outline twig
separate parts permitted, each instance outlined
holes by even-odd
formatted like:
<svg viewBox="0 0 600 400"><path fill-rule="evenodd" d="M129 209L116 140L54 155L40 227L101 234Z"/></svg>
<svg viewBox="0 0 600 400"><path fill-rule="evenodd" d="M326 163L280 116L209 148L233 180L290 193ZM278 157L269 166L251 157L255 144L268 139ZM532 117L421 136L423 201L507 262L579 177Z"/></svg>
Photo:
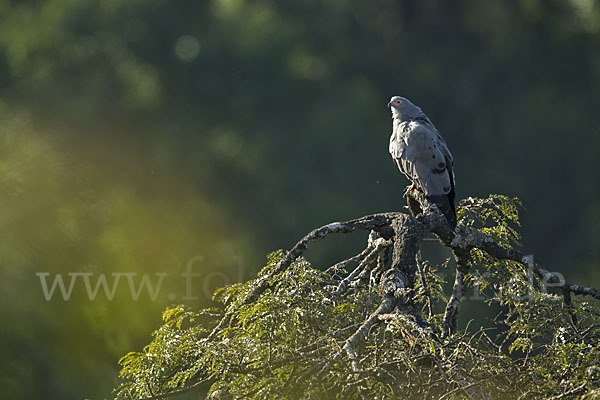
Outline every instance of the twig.
<svg viewBox="0 0 600 400"><path fill-rule="evenodd" d="M421 281L421 285L423 288L424 293L427 298L428 315L430 319L433 315L433 302L431 294L431 289L428 283L426 275L427 269L427 264L421 260L421 254L420 250L417 254L417 265Z"/></svg>
<svg viewBox="0 0 600 400"><path fill-rule="evenodd" d="M352 358L351 354L355 354L355 348L358 343L364 339L371 328L376 324L381 322L378 315L390 313L396 305L398 300L392 295L385 298L377 309L367 318L356 332L345 341L342 349L335 354L330 361L323 366L316 376L319 377L328 371L334 363L338 361L346 354L351 358Z"/></svg>
<svg viewBox="0 0 600 400"><path fill-rule="evenodd" d="M380 237L373 242L373 246L371 250L368 254L356 268L340 282L337 288L332 294L337 295L343 294L347 287L360 273L369 269L371 265L373 265L377 256L381 253L382 249L386 248L393 243Z"/></svg>
<svg viewBox="0 0 600 400"><path fill-rule="evenodd" d="M524 265L537 274L544 284L548 283L555 287L580 295L587 295L595 298L600 299L600 291L591 287L585 287L567 282L562 280L562 277L547 270L529 257L524 256L521 252L497 243L493 238L473 228L459 230L449 244L454 249L459 249L468 250L476 248L484 251L495 258L515 261Z"/></svg>
<svg viewBox="0 0 600 400"><path fill-rule="evenodd" d="M325 273L331 273L341 268L345 268L346 266L355 262L360 262L368 255L372 248L369 244L365 249L358 254L354 256L339 262L330 267L325 270Z"/></svg>
<svg viewBox="0 0 600 400"><path fill-rule="evenodd" d="M549 398L549 400L556 400L564 398L564 397L572 395L578 392L579 392L586 387L587 383L585 382L581 384L559 395Z"/></svg>

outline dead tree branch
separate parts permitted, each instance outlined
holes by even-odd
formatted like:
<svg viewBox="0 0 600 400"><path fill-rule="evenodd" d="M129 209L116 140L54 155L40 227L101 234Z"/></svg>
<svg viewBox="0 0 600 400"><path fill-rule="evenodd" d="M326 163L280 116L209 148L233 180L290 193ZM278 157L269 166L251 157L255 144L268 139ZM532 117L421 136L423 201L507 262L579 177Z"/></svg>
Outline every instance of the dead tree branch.
<svg viewBox="0 0 600 400"><path fill-rule="evenodd" d="M538 276L544 284L550 284L554 287L569 291L574 294L590 296L600 300L600 291L594 288L582 286L563 281L561 276L555 273L549 271L517 250L504 246L498 243L491 237L475 229L470 228L468 229L459 229L450 243L450 248L466 251L473 249L483 250L491 256L503 260L511 260L519 263L525 266L538 275Z"/></svg>

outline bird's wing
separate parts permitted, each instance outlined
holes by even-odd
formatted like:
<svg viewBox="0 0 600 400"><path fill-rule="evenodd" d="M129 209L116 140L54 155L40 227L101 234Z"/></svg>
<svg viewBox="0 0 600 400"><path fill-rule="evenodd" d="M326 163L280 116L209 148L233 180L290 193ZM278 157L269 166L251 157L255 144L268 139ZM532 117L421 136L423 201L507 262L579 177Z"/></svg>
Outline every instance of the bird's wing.
<svg viewBox="0 0 600 400"><path fill-rule="evenodd" d="M426 125L412 121L403 132L401 129L394 129L397 138L390 141L390 152L403 172L427 195L433 195L448 194L452 189L451 179L452 157L447 147L436 130ZM394 148L391 147L394 142Z"/></svg>
<svg viewBox="0 0 600 400"><path fill-rule="evenodd" d="M401 123L394 121L393 130L390 140L389 147L389 151L392 157L400 171L405 175L412 181L413 179L412 175L409 171L405 169L405 164L401 161L405 158L404 154L407 150L407 138L406 134L407 130L403 123Z"/></svg>
<svg viewBox="0 0 600 400"><path fill-rule="evenodd" d="M453 157L450 151L443 138L436 129L436 134L438 142L438 145L444 156L445 160L446 161L449 173L451 176L453 186L455 184L454 177L453 169L454 163Z"/></svg>

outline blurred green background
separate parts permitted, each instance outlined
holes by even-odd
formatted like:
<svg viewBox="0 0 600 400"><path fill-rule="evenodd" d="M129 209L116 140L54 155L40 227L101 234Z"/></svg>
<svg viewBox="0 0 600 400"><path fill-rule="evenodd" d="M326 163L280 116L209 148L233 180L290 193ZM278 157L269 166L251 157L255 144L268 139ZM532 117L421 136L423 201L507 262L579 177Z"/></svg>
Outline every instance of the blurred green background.
<svg viewBox="0 0 600 400"><path fill-rule="evenodd" d="M551 269L563 272L571 281L600 286L600 30L600 2L593 0L433 1L403 0L324 1L261 0L0 0L0 399L109 399L116 379L118 357L149 343L151 331L160 325L160 312L171 303L207 306L214 287L248 278L263 265L266 252L289 246L311 229L331 221L402 208L405 181L386 152L392 121L386 103L392 95L405 95L423 108L443 134L456 159L457 199L499 193L521 198L527 209L523 216L524 251ZM365 236L321 244L309 254L321 266L362 246ZM116 274L123 274L111 297L100 288L92 300L81 276L68 275L87 272L92 289L103 275L111 287ZM46 273L48 288L60 273L67 286L75 278L68 301L61 296L58 285L47 301L39 273ZM157 291L155 296L142 287L136 301L128 284L130 278L138 289L144 274ZM192 293L181 273L193 269Z"/></svg>

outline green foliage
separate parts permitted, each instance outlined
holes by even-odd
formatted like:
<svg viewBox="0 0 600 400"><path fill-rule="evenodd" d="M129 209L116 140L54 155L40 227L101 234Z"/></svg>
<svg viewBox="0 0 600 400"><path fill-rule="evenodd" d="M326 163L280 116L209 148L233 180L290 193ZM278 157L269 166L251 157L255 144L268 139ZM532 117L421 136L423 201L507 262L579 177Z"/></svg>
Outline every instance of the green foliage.
<svg viewBox="0 0 600 400"><path fill-rule="evenodd" d="M205 310L196 314L181 306L166 311L163 315L165 323L154 335L154 341L140 353L130 353L120 360L123 367L120 377L127 381L120 388L120 397L127 398L127 393L135 397L142 397L180 387L190 379L218 378L211 392L225 388L232 394L238 396L256 391L256 396L263 398L273 398L291 388L292 371L297 375L310 366L301 361L296 371L286 360L295 358L294 349L302 349L338 330L354 324L374 309L376 297L367 291L356 291L333 303L325 289L333 276L314 269L305 261L301 260L271 282L271 290L261 296L257 302L243 306L233 316L234 323L220 332L216 342L207 342L202 339L212 325L210 321L203 324L192 324L214 310ZM231 311L252 289L256 281L222 288L216 292L215 299L223 304L224 311ZM280 260L282 252L269 255L269 264L260 272L263 276ZM330 343L322 343L324 348L336 345L332 339ZM185 323L193 325L185 328Z"/></svg>
<svg viewBox="0 0 600 400"><path fill-rule="evenodd" d="M477 229L490 236L498 243L509 247L520 246L520 235L518 231L520 226L518 210L523 207L521 201L516 198L510 198L504 195L491 195L484 199L470 197L460 202L458 213L458 217L464 226ZM491 283L489 279L484 278L482 274L488 276L492 274L496 277L502 276L501 283L496 283L495 289L509 291L518 295L524 290L523 285L528 285L528 281L520 279L525 272L518 263L508 260L497 260L481 250L475 249L471 251L471 261L481 267L471 271L466 277L478 286L483 294L488 294L485 290Z"/></svg>
<svg viewBox="0 0 600 400"><path fill-rule="evenodd" d="M504 195L491 195L487 198L483 199L470 197L460 202L457 215L464 227L471 227L480 230L488 235L493 237L498 243L510 246L516 245L520 245L520 236L516 229L520 225L518 212L522 205L521 201L516 198L510 198Z"/></svg>
<svg viewBox="0 0 600 400"><path fill-rule="evenodd" d="M478 274L471 282L483 286L490 312L500 307L496 328L467 328L442 341L439 337L443 312L422 313L425 325L409 313L398 313L373 328L355 349L360 366L358 371L347 357L336 357L342 346L379 304L380 298L369 282L363 282L342 295L331 294L346 272L340 269L316 270L304 259L296 260L285 273L272 277L271 272L285 254L280 251L269 255L268 263L256 279L219 289L214 296L221 307L194 312L182 305L168 309L163 313L164 325L155 332L153 341L140 353L130 353L121 359L121 385L116 389L117 399L142 398L176 391L199 382L210 384L208 398L296 399L331 398L355 399L365 395L371 399L408 398L534 398L595 396L600 388L599 349L600 308L597 302L578 299L567 301L557 294L548 293L545 286L515 263L500 263L474 253L474 272L489 270L489 275ZM486 199L469 199L462 203L459 213L461 223L466 226L478 226L507 245L518 243L518 200L500 196L491 196ZM415 305L436 310L447 300L442 290L444 282L434 266L423 260L414 292ZM261 278L269 280L270 288L253 303L241 303ZM233 313L230 323L211 340L206 339L218 320L227 312Z"/></svg>

